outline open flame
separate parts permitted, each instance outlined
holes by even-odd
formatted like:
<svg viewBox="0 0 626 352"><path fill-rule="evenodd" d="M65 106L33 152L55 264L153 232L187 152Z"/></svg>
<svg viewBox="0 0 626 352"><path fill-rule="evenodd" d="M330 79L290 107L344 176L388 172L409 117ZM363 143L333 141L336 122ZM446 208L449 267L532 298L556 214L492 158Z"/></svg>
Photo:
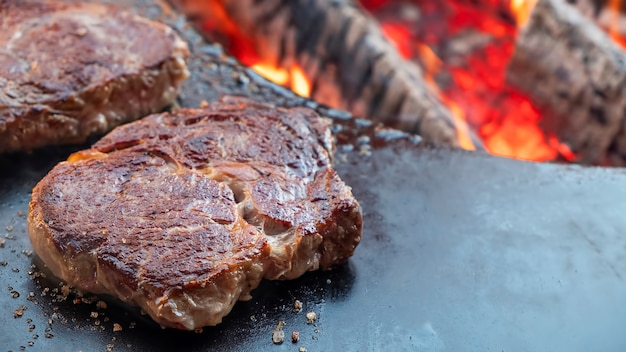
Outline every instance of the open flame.
<svg viewBox="0 0 626 352"><path fill-rule="evenodd" d="M301 68L294 64L287 68L278 66L261 58L256 50L255 41L246 34L228 14L223 2L219 1L206 1L198 9L192 8L188 10L192 13L196 11L201 12L206 18L203 24L203 30L217 36L216 41L225 44L230 54L236 57L244 64L250 67L256 72L265 78L279 84L292 89L295 93L304 97L309 97L311 92L311 85L309 81Z"/></svg>
<svg viewBox="0 0 626 352"><path fill-rule="evenodd" d="M297 65L293 65L289 70L285 68L276 67L267 63L259 62L251 65L251 68L265 78L273 82L290 88L297 94L304 97L309 97L311 92L311 85L308 79L302 70Z"/></svg>
<svg viewBox="0 0 626 352"><path fill-rule="evenodd" d="M520 27L524 26L530 16L530 14L535 5L538 0L511 0L511 10L516 19L517 26Z"/></svg>

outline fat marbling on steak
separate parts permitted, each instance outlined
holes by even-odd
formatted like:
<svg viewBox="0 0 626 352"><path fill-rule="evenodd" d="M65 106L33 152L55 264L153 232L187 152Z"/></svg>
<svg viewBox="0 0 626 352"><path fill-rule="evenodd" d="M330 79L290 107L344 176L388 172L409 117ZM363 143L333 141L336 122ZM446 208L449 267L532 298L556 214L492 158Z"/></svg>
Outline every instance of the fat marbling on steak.
<svg viewBox="0 0 626 352"><path fill-rule="evenodd" d="M188 52L186 43L169 27L108 6L94 4L15 0L1 0L0 5L0 152L29 150L47 145L84 142L89 135L103 133L120 124L160 111L174 101L179 86L188 75L185 62Z"/></svg>
<svg viewBox="0 0 626 352"><path fill-rule="evenodd" d="M33 190L28 221L31 242L38 254L55 275L84 290L110 294L141 307L163 326L189 330L219 323L239 298L245 300L262 279L293 279L308 271L345 262L353 253L360 240L362 220L359 204L331 166L332 139L326 122L311 110L301 108L287 109L266 107L247 101L215 103L198 110L189 109L154 115L115 129L89 149L74 154L54 168Z"/></svg>

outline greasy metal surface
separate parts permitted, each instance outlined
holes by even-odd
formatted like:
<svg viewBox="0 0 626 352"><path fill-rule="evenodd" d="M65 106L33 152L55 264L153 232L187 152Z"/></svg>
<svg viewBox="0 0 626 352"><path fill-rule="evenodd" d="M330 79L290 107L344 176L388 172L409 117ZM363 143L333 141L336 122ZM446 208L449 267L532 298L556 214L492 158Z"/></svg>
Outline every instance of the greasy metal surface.
<svg viewBox="0 0 626 352"><path fill-rule="evenodd" d="M45 286L57 287L50 279L35 279L28 273L36 259L21 252L30 249L25 230L25 214L31 186L57 161L65 158L69 150L2 158L0 177L0 233L7 243L0 250L0 260L8 263L0 268L0 347L17 352L22 344L27 350L104 351L110 343L115 351L221 350L240 351L296 351L299 345L311 351L355 350L492 351L566 351L583 350L622 351L626 345L622 329L626 323L625 286L626 212L626 174L622 171L532 164L457 151L379 147L366 157L356 150L340 157L337 168L362 204L366 223L362 243L348 264L333 271L312 273L292 282L267 282L254 292L253 300L240 303L222 325L207 329L201 334L162 330L140 316L111 301L107 309L97 309L95 304L74 304L71 299L54 303L50 294L42 296ZM271 331L279 320L284 320L288 337L293 329L300 332L301 341L296 345L286 340L280 347L271 343ZM305 311L314 310L319 318L314 325L306 325ZM304 303L304 310L296 314L290 312L295 298ZM22 305L27 307L22 317L14 318L12 313ZM123 331L113 332L113 322L121 324ZM12 299L8 285L21 295ZM105 314L95 319L89 315L95 311ZM29 318L36 327L29 332ZM53 337L44 337L48 328ZM47 321L55 313L51 326Z"/></svg>
<svg viewBox="0 0 626 352"><path fill-rule="evenodd" d="M480 154L420 147L418 138L410 138L394 132L380 133L366 122L314 104L266 82L222 55L216 47L207 44L175 14L166 18L192 43L191 80L185 85L179 101L182 106L196 106L201 100L212 101L224 93L234 93L285 106L308 105L334 120L333 132L340 143L336 167L362 204L365 218L363 240L349 264L329 272L314 272L291 282L265 282L248 302L239 302L221 326L205 329L202 334L162 330L133 310L105 297L109 308L99 309L94 302L74 304L75 295L61 301L53 294L59 283L50 278L36 277L41 265L33 254L26 234L25 219L31 188L53 165L81 147L52 148L29 155L0 156L0 238L7 242L0 249L0 350L65 351L210 351L296 351L299 345L311 351L357 350L489 351L624 350L626 341L621 328L626 324L625 286L626 216L625 171L532 164L495 158ZM161 17L162 8L147 0L132 1L135 10L154 19ZM271 332L279 320L284 320L287 339L280 347L271 343ZM319 315L315 324L307 326L305 314L310 309ZM303 311L294 315L291 307L296 298L304 303ZM288 339L293 330L300 331L300 343L292 344ZM26 308L20 318L13 315L20 305ZM123 330L113 332L113 323L119 323Z"/></svg>

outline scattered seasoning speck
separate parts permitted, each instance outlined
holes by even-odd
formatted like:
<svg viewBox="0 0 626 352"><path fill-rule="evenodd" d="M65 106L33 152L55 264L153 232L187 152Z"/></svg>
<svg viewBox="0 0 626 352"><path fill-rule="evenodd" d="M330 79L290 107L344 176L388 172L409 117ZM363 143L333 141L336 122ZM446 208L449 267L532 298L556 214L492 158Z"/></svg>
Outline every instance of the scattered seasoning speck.
<svg viewBox="0 0 626 352"><path fill-rule="evenodd" d="M53 338L54 336L53 334L49 333L45 333L44 337L45 336L47 338Z"/></svg>
<svg viewBox="0 0 626 352"><path fill-rule="evenodd" d="M20 210L20 211L17 212L17 214L19 217L23 217L24 216L24 212Z"/></svg>
<svg viewBox="0 0 626 352"><path fill-rule="evenodd" d="M307 349L304 347L299 347L298 352L307 352Z"/></svg>
<svg viewBox="0 0 626 352"><path fill-rule="evenodd" d="M284 325L284 321L279 321L276 327L272 332L272 340L274 344L280 344L284 341L285 335L284 330L283 332L282 328Z"/></svg>
<svg viewBox="0 0 626 352"><path fill-rule="evenodd" d="M20 293L16 291L11 291L10 294L12 298L18 298L20 295Z"/></svg>
<svg viewBox="0 0 626 352"><path fill-rule="evenodd" d="M27 344L32 347L33 345L34 347L34 342L32 341L28 341Z"/></svg>
<svg viewBox="0 0 626 352"><path fill-rule="evenodd" d="M96 303L96 308L101 309L107 309L107 303L103 301L102 302L101 300Z"/></svg>
<svg viewBox="0 0 626 352"><path fill-rule="evenodd" d="M99 314L98 312L91 312L90 315L91 318L98 318Z"/></svg>
<svg viewBox="0 0 626 352"><path fill-rule="evenodd" d="M32 256L33 252L34 251L25 249L21 251L23 252L22 253L26 255L28 257Z"/></svg>
<svg viewBox="0 0 626 352"><path fill-rule="evenodd" d="M64 285L62 286L61 287L61 292L64 297L67 297L70 293L71 290L70 289L69 285Z"/></svg>
<svg viewBox="0 0 626 352"><path fill-rule="evenodd" d="M291 338L293 343L297 343L299 340L299 332L297 331L292 331Z"/></svg>
<svg viewBox="0 0 626 352"><path fill-rule="evenodd" d="M74 299L73 300L73 304L77 305L81 303L81 299L77 298L76 298Z"/></svg>
<svg viewBox="0 0 626 352"><path fill-rule="evenodd" d="M317 317L316 313L312 311L306 314L307 324L313 324Z"/></svg>
<svg viewBox="0 0 626 352"><path fill-rule="evenodd" d="M33 339L38 339L39 335L38 334L34 334L33 337Z"/></svg>
<svg viewBox="0 0 626 352"><path fill-rule="evenodd" d="M99 299L99 297L95 296L91 296L89 297L82 297L82 302L86 304L91 304L97 302Z"/></svg>
<svg viewBox="0 0 626 352"><path fill-rule="evenodd" d="M301 301L297 300L295 300L293 307L293 313L297 313L302 310L302 306L303 306Z"/></svg>
<svg viewBox="0 0 626 352"><path fill-rule="evenodd" d="M114 323L113 326L113 330L114 332L118 332L123 330L123 327L118 323Z"/></svg>
<svg viewBox="0 0 626 352"><path fill-rule="evenodd" d="M194 331L194 333L199 334L203 332L203 328L196 328Z"/></svg>
<svg viewBox="0 0 626 352"><path fill-rule="evenodd" d="M17 268L12 268L12 270L14 273L18 273L19 271L19 269Z"/></svg>
<svg viewBox="0 0 626 352"><path fill-rule="evenodd" d="M0 237L0 248L4 248L5 244L6 244L6 240L5 239L1 239Z"/></svg>
<svg viewBox="0 0 626 352"><path fill-rule="evenodd" d="M7 239L14 240L17 238L15 236L7 233L7 235L6 233L4 237Z"/></svg>
<svg viewBox="0 0 626 352"><path fill-rule="evenodd" d="M21 306L13 312L13 317L16 318L21 317L26 309L27 309L27 307L22 305L23 306Z"/></svg>
<svg viewBox="0 0 626 352"><path fill-rule="evenodd" d="M23 345L19 347L21 351L22 350L25 350L26 348L26 346L23 346Z"/></svg>
<svg viewBox="0 0 626 352"><path fill-rule="evenodd" d="M7 227L6 225L6 231L11 232L13 231L13 227L12 225L8 225Z"/></svg>
<svg viewBox="0 0 626 352"><path fill-rule="evenodd" d="M30 324L28 328L29 332L35 331L34 330L36 326L33 324L31 324L31 326Z"/></svg>
<svg viewBox="0 0 626 352"><path fill-rule="evenodd" d="M107 344L106 347L107 351L110 352L112 351L115 346L114 344Z"/></svg>
<svg viewBox="0 0 626 352"><path fill-rule="evenodd" d="M1 261L0 264L2 266L7 266L8 264L8 262L6 261Z"/></svg>

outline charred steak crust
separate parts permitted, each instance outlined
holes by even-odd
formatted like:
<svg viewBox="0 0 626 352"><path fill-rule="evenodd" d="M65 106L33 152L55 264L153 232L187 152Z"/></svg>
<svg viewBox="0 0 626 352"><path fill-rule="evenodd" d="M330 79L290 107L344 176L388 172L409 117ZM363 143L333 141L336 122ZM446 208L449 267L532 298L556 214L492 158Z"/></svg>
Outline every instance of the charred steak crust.
<svg viewBox="0 0 626 352"><path fill-rule="evenodd" d="M29 213L29 235L34 248L53 273L77 287L97 293L108 293L140 306L163 326L189 330L219 323L238 299L246 298L262 279L293 279L308 271L345 262L353 253L360 240L362 221L359 204L331 166L332 141L327 124L311 110L271 108L247 101L236 103L216 103L202 109L159 114L116 128L90 149L77 153L58 165L34 188Z"/></svg>
<svg viewBox="0 0 626 352"><path fill-rule="evenodd" d="M187 44L169 27L108 6L93 4L6 0L0 2L0 152L35 149L46 145L84 142L89 135L105 132L120 124L160 111L175 100L179 86L188 75L185 63L188 52Z"/></svg>

